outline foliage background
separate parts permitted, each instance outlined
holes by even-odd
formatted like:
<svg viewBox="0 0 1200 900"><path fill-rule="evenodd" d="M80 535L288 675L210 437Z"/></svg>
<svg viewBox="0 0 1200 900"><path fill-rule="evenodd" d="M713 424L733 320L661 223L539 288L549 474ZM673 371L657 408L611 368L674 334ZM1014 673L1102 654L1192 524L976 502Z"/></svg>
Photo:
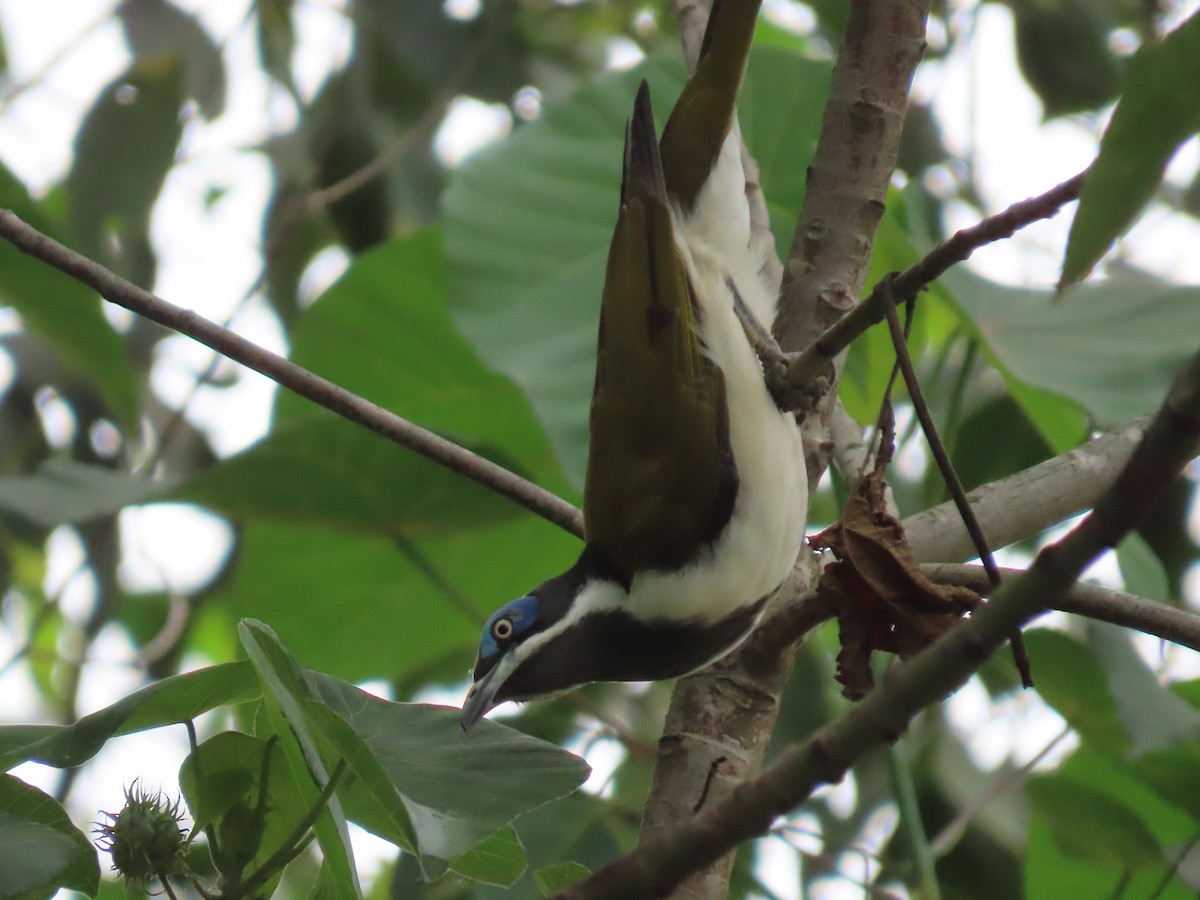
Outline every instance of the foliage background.
<svg viewBox="0 0 1200 900"><path fill-rule="evenodd" d="M323 375L578 502L600 275L615 206L621 128L637 78L648 77L664 111L684 78L670 11L653 3L257 2L246 4L129 0L73 27L61 61L8 79L3 97L2 203L137 283L224 320ZM11 370L0 407L0 559L5 579L6 695L33 698L27 709L5 700L4 718L69 722L150 679L240 656L235 623L248 615L269 623L304 666L374 685L396 699L458 697L485 612L571 561L576 542L504 501L248 375L153 327L90 304L85 290L6 247L0 249L0 295L11 310L2 342ZM1044 701L1017 691L1007 661L996 661L944 708L924 715L893 757L864 760L848 783L808 803L738 868L738 889L837 897L863 879L893 886L914 882L912 855L897 825L897 783L914 786L947 896L1105 896L1126 879L1128 896L1146 896L1200 827L1197 812L1119 764L1134 752L1165 751L1177 765L1195 749L1196 655L1058 616L1029 640ZM1156 204L1095 282L1050 302L1066 223L1040 228L945 279L919 305L917 337L925 382L967 487L1012 473L1155 407L1200 330L1195 218L1200 207L1195 139L1178 158ZM909 120L896 190L877 242L872 278L909 263L946 231L1071 175L1089 162L1130 52L1162 24L1145 4L1013 2L939 5ZM591 686L579 700L523 707L516 727L611 763L603 783L517 821L532 868L572 859L596 867L633 842L667 687ZM782 253L801 197L844 7L778 3L762 27L741 105L742 123L759 163ZM1169 505L1107 565L1107 574L1154 600L1185 604L1197 579L1192 481L1181 479ZM823 632L803 647L775 740L798 740L845 706L832 679L833 632ZM849 411L868 423L892 358L884 334L872 332L853 348L840 391ZM466 109L513 126L511 134L459 167L446 121ZM906 513L945 499L915 439L898 462L897 496ZM73 771L58 782L26 767L18 771L58 792L81 824L96 816L97 779ZM60 80L87 112L58 135L43 123ZM74 61L97 39L118 50L105 78ZM496 890L448 876L428 896L488 896ZM831 479L813 506L814 525L836 517L840 485ZM1046 120L1025 145L1004 134L1025 108ZM1187 896L1200 877L1196 855L1162 896ZM145 770L105 765L106 798ZM412 896L413 858L402 856L392 876ZM9 55L18 58L13 19L0 18ZM996 166L1004 156L1038 160L1021 171ZM636 71L612 70L642 55Z"/></svg>

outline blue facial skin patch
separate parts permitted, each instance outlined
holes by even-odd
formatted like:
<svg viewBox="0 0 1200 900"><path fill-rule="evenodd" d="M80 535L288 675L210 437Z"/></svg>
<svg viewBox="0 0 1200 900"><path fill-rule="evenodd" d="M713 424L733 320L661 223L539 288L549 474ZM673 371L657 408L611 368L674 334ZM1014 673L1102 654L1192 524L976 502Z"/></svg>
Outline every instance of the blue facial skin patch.
<svg viewBox="0 0 1200 900"><path fill-rule="evenodd" d="M502 618L507 618L512 622L513 630L511 640L518 638L531 628L537 620L538 602L536 596L526 595L512 601L493 614L486 622L479 650L480 659L486 659L498 653L500 649L493 635L493 627L496 621Z"/></svg>

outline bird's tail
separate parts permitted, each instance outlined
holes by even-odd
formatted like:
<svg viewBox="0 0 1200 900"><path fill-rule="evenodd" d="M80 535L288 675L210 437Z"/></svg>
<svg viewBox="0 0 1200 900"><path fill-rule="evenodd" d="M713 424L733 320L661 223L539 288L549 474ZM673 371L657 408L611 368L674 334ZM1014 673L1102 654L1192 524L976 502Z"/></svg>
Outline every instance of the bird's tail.
<svg viewBox="0 0 1200 900"><path fill-rule="evenodd" d="M695 72L690 77L666 124L661 142L661 153L668 192L685 214L689 213L717 163L734 117L735 106L752 40L761 0L713 0Z"/></svg>

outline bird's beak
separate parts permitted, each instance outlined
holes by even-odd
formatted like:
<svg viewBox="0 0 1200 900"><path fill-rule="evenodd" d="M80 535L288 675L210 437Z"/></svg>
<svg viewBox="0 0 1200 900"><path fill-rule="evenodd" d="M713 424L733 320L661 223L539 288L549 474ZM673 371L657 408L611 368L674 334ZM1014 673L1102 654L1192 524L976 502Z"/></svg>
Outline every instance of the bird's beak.
<svg viewBox="0 0 1200 900"><path fill-rule="evenodd" d="M475 682L469 690L463 705L461 723L464 731L468 730L489 711L496 705L494 698L501 687L517 666L517 660L511 651L505 654L483 678Z"/></svg>

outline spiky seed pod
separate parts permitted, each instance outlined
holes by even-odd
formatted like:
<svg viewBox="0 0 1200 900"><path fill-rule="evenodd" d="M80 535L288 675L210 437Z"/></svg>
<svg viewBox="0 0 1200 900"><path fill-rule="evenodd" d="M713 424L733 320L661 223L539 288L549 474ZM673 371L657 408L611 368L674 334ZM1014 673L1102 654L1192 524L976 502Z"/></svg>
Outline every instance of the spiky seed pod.
<svg viewBox="0 0 1200 900"><path fill-rule="evenodd" d="M171 803L160 791L153 794L142 790L135 781L125 792L125 805L117 814L101 811L112 821L107 824L96 822L97 844L111 855L114 869L135 886L147 891L152 880L186 873L184 854L186 847L186 830L180 827L183 817L180 798Z"/></svg>

